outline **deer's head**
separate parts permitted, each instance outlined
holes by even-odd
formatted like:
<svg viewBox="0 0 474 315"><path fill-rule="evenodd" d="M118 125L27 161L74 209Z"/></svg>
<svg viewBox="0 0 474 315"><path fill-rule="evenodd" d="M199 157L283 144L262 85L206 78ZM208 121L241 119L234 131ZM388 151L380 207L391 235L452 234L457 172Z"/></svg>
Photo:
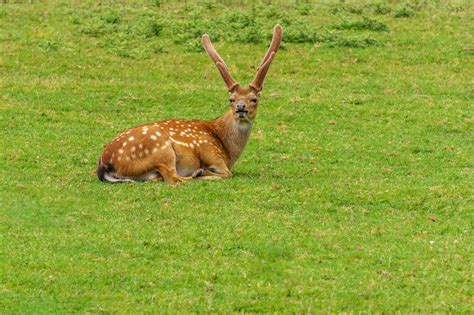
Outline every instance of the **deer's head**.
<svg viewBox="0 0 474 315"><path fill-rule="evenodd" d="M271 63L280 45L282 38L282 30L280 25L275 26L271 44L264 57L258 69L254 80L246 87L241 87L239 83L233 79L225 63L213 46L208 35L204 34L202 38L203 46L212 60L215 64L228 88L229 94L230 109L235 120L240 123L252 123L255 117L264 80Z"/></svg>

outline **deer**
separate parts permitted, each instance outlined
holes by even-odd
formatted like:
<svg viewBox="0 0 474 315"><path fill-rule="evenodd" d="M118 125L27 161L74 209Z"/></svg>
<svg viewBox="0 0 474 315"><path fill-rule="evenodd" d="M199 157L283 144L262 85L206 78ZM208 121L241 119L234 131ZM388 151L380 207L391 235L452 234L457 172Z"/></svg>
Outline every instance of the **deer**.
<svg viewBox="0 0 474 315"><path fill-rule="evenodd" d="M282 27L277 24L274 28L271 43L257 71L253 81L247 86L242 87L231 75L227 66L212 44L210 38L206 33L202 37L202 43L205 50L217 68L228 89L229 95L229 108L223 115L211 120L186 120L176 119L164 120L131 128L120 133L109 143L104 146L104 150L98 162L97 175L100 180L113 183L159 180L174 183L195 179L209 180L226 178L231 177L233 167L243 151L248 141L256 114L265 78L282 40Z"/></svg>

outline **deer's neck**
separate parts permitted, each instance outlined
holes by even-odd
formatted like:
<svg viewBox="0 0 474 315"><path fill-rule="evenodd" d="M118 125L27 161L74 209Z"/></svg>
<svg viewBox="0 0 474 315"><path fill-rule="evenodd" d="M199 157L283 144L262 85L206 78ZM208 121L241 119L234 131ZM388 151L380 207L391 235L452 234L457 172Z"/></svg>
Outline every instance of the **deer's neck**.
<svg viewBox="0 0 474 315"><path fill-rule="evenodd" d="M229 156L229 169L233 166L240 156L245 147L251 132L252 126L252 122L238 122L234 119L232 111L227 113L213 121L212 122L213 128L215 132L221 141Z"/></svg>

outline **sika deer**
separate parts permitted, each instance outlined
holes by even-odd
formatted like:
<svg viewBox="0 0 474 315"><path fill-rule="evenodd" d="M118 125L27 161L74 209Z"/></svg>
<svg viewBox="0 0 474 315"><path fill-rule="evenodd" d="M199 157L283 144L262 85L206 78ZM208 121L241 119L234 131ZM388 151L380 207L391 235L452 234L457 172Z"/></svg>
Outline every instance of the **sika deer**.
<svg viewBox="0 0 474 315"><path fill-rule="evenodd" d="M230 96L230 109L222 116L210 121L194 120L167 120L135 127L121 133L106 146L98 164L97 175L101 181L118 182L161 179L172 182L196 178L205 179L217 179L230 177L232 169L247 143L255 117L264 80L270 65L280 45L282 37L282 30L280 25L275 25L272 42L260 66L252 83L247 87L241 87L232 77L226 65L213 46L208 35L203 35L202 40L205 49L219 71L227 86Z"/></svg>

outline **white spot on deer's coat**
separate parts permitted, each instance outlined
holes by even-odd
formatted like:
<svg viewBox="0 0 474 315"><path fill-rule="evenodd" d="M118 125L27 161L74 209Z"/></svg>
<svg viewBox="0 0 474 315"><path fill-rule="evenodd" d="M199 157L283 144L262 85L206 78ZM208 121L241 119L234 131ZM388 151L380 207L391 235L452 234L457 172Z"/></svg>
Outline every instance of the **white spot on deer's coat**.
<svg viewBox="0 0 474 315"><path fill-rule="evenodd" d="M157 141L157 137L154 135L152 135L150 136L151 140L156 141Z"/></svg>
<svg viewBox="0 0 474 315"><path fill-rule="evenodd" d="M136 151L136 147L134 145L131 149L131 152L135 152Z"/></svg>
<svg viewBox="0 0 474 315"><path fill-rule="evenodd" d="M157 131L155 133L159 138L161 135L161 133Z"/></svg>
<svg viewBox="0 0 474 315"><path fill-rule="evenodd" d="M140 150L141 148L142 150L143 146L140 142L139 147Z"/></svg>
<svg viewBox="0 0 474 315"><path fill-rule="evenodd" d="M190 145L187 143L176 140L170 137L171 141L172 141L177 144L180 145L187 147Z"/></svg>
<svg viewBox="0 0 474 315"><path fill-rule="evenodd" d="M128 138L129 141L133 141L135 138L132 136Z"/></svg>
<svg viewBox="0 0 474 315"><path fill-rule="evenodd" d="M123 154L124 150L123 149L119 149L118 152L119 154Z"/></svg>
<svg viewBox="0 0 474 315"><path fill-rule="evenodd" d="M125 147L127 144L127 142L123 142L122 146Z"/></svg>
<svg viewBox="0 0 474 315"><path fill-rule="evenodd" d="M152 150L152 153L156 153L158 150L156 147Z"/></svg>
<svg viewBox="0 0 474 315"><path fill-rule="evenodd" d="M145 155L147 155L151 152L147 149L144 150Z"/></svg>

